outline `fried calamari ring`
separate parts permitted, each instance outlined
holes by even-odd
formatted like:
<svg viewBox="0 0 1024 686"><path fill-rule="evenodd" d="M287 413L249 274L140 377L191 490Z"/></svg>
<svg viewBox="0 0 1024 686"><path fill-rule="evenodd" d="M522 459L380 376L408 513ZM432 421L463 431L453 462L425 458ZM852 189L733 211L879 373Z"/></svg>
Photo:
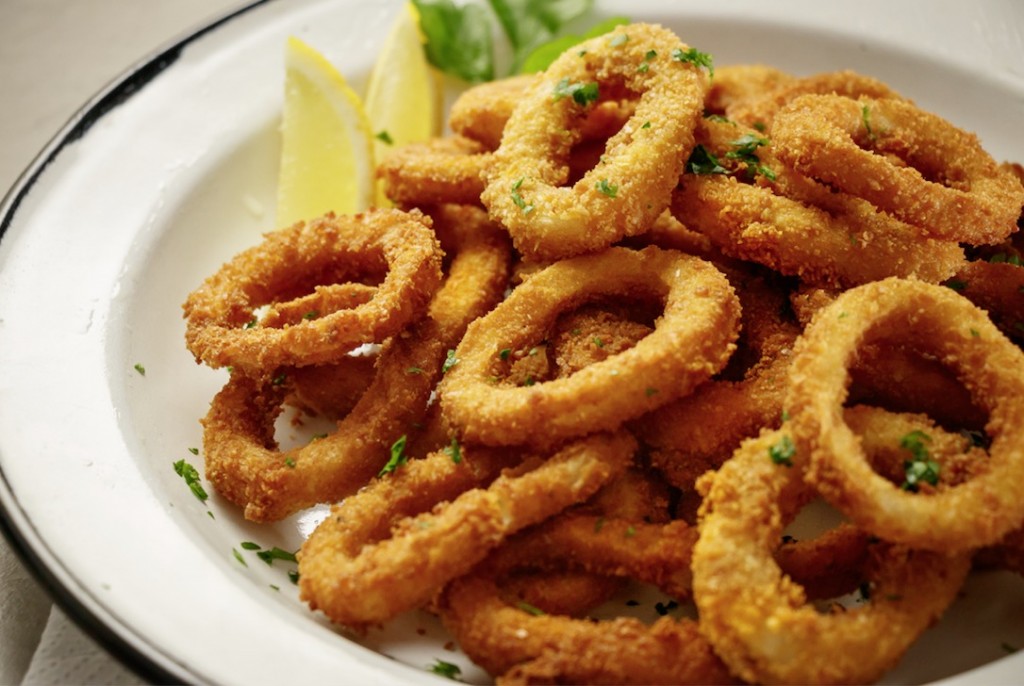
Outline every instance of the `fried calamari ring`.
<svg viewBox="0 0 1024 686"><path fill-rule="evenodd" d="M1024 403L1024 353L1001 334L985 313L949 288L912 281L889 279L846 291L817 313L796 346L786 404L795 438L809 451L812 465L808 476L826 499L858 525L888 540L930 550L965 550L991 544L1024 521ZM989 470L954 488L927 496L902 489L873 471L857 436L842 417L850 366L860 347L880 337L896 338L920 353L933 355L956 374L977 405L989 414L984 433L991 439Z"/></svg>
<svg viewBox="0 0 1024 686"><path fill-rule="evenodd" d="M449 126L455 134L475 140L491 152L499 147L504 129L515 108L530 88L539 81L540 77L534 74L509 77L476 85L461 93L452 105L449 114ZM590 108L581 124L582 141L607 138L619 130L632 113L632 108L628 102L604 101Z"/></svg>
<svg viewBox="0 0 1024 686"><path fill-rule="evenodd" d="M834 95L807 95L797 98L778 113L771 130L777 156L801 172L869 202L916 227L925 236L978 244L999 243L1014 231L1024 203L1024 188L1014 175L1002 169L981 146L976 136L953 126L950 122L904 101L890 100L855 99ZM896 165L887 157L891 155L903 161Z"/></svg>
<svg viewBox="0 0 1024 686"><path fill-rule="evenodd" d="M483 173L492 165L492 155L480 144L468 138L456 136L408 144L398 148L385 157L377 167L377 176L382 183L385 195L396 204L418 206L444 203L477 204L484 187Z"/></svg>
<svg viewBox="0 0 1024 686"><path fill-rule="evenodd" d="M332 621L355 628L389 619L400 613L426 604L441 586L466 572L511 534L554 515L569 506L585 500L627 467L636 449L635 441L625 431L617 434L597 434L570 444L544 460L531 459L502 475L487 487L469 490L423 514L402 520L383 541L368 534L379 529L379 507L388 500L379 491L392 491L391 487L377 485L341 502L304 543L299 556L301 595L313 609L321 609ZM426 460L453 460L444 450ZM391 479L387 475L376 483L381 484Z"/></svg>
<svg viewBox="0 0 1024 686"><path fill-rule="evenodd" d="M850 368L851 379L848 402L882 407L895 412L921 412L948 426L959 426L969 430L981 430L988 416L974 404L968 391L944 365L932 356L924 356L895 342L883 339L876 343L862 346ZM790 301L799 322L804 327L810 322L815 312L835 299L837 292L816 288L800 288L791 295Z"/></svg>
<svg viewBox="0 0 1024 686"><path fill-rule="evenodd" d="M693 620L664 617L650 627L634 617L597 622L553 614L540 615L508 600L501 590L505 573L522 567L548 569L554 566L635 579L658 586L672 597L689 597L689 559L696 531L679 520L659 525L569 512L512 538L472 573L448 584L437 603L442 620L464 652L476 663L498 678L498 683L733 683L726 670L711 650Z"/></svg>
<svg viewBox="0 0 1024 686"><path fill-rule="evenodd" d="M494 218L508 229L518 250L530 259L553 259L599 250L626 236L642 233L668 205L670 195L693 143L693 130L703 108L708 79L698 66L672 57L673 53L684 56L687 49L671 31L653 25L635 24L583 43L556 59L515 108L495 157L481 200ZM641 94L632 118L607 142L605 160L571 187L561 187L568 178L569 152L583 136L573 121L583 117L595 91L621 89Z"/></svg>
<svg viewBox="0 0 1024 686"><path fill-rule="evenodd" d="M871 601L844 612L825 615L806 603L804 590L787 577L773 558L788 510L808 495L799 461L790 466L775 463L770 452L786 434L786 427L746 440L733 456L702 486L706 492L692 564L694 597L701 620L701 630L734 674L755 683L872 683L897 662L910 644L943 613L957 594L969 569L969 557L915 551L881 541L869 547L867 573Z"/></svg>
<svg viewBox="0 0 1024 686"><path fill-rule="evenodd" d="M746 357L752 358L748 368L739 370L743 376L710 379L685 396L640 418L631 425L648 451L651 464L661 472L670 483L686 493L693 490L694 480L707 470L717 468L735 449L743 439L757 434L762 427L776 425L781 419L791 348L800 330L795 323L783 316L787 298L778 285L761 275L724 267L738 294L742 309L742 326L737 350L725 371L718 376L725 377L737 361L744 362Z"/></svg>
<svg viewBox="0 0 1024 686"><path fill-rule="evenodd" d="M614 247L597 254L560 261L532 276L492 311L472 324L453 355L457 363L449 369L439 388L442 410L450 423L466 440L496 445L534 444L559 440L617 426L683 395L723 367L732 352L739 319L739 303L727 279L713 265L695 257L651 247L638 251ZM560 313L591 301L616 295L664 302L663 313L652 332L633 347L583 369L569 377L523 387L501 387L490 381L503 364L500 351L527 349L542 337ZM544 432L536 431L538 418L543 418Z"/></svg>
<svg viewBox="0 0 1024 686"><path fill-rule="evenodd" d="M846 287L891 276L911 276L936 283L951 277L964 262L963 250L955 242L921 238L918 229L877 211L870 203L851 196L832 193L827 188L785 168L777 158L778 143L756 148L761 165L774 171L774 182L754 185L720 173L706 175L684 174L672 200L672 212L686 227L703 233L726 255L758 263L816 285ZM724 162L728 151L734 149L750 136L760 141L760 134L725 123L703 119L697 137Z"/></svg>
<svg viewBox="0 0 1024 686"><path fill-rule="evenodd" d="M770 130L775 116L784 106L799 96L809 94L833 94L854 98L865 97L874 98L903 99L885 83L874 78L848 70L828 72L786 80L780 78L773 88L754 97L746 98L725 109L725 116L743 125Z"/></svg>
<svg viewBox="0 0 1024 686"><path fill-rule="evenodd" d="M764 97L766 93L773 92L779 87L793 82L796 78L790 74L772 66L760 64L741 64L739 65L724 65L716 67L715 75L708 92L705 107L706 113L724 116L732 121L738 119L734 113L752 101L756 101ZM756 119L742 122L748 126L756 126Z"/></svg>
<svg viewBox="0 0 1024 686"><path fill-rule="evenodd" d="M341 420L353 409L373 382L377 355L347 355L330 364L291 368L287 373L287 396L285 402L313 416L320 416L333 421Z"/></svg>
<svg viewBox="0 0 1024 686"><path fill-rule="evenodd" d="M441 251L426 217L418 211L376 210L345 217L327 216L267 234L263 242L237 255L189 295L183 307L187 322L186 344L198 360L214 367L227 366L255 375L271 373L278 365L303 365L327 362L364 343L379 342L393 334L421 314L441 281ZM320 312L318 316L283 328L251 326L256 308L292 298L314 287L319 279L342 282L379 274L388 271L371 300L351 309Z"/></svg>
<svg viewBox="0 0 1024 686"><path fill-rule="evenodd" d="M446 280L429 305L428 315L406 331L388 340L379 354L375 376L366 391L333 432L306 445L280 451L274 439L274 422L291 385L287 369L272 379L256 379L236 373L214 399L203 423L207 478L224 497L244 507L246 518L257 521L273 521L320 502L335 502L367 483L388 460L389 447L423 418L447 351L459 341L468 323L490 309L501 298L508 281L510 250L506 236L489 221L482 209L466 206L444 206L433 211L439 235L454 234L444 242L455 249Z"/></svg>
<svg viewBox="0 0 1024 686"><path fill-rule="evenodd" d="M1007 262L977 261L966 262L961 269L946 284L954 288L970 301L989 312L991 318L1008 337L1018 340L1024 339L1024 267Z"/></svg>

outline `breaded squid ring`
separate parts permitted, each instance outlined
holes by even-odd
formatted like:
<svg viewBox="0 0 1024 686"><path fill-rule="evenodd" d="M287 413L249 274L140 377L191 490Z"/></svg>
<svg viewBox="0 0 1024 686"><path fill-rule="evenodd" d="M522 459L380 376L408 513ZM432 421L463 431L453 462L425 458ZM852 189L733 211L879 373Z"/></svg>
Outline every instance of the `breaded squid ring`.
<svg viewBox="0 0 1024 686"><path fill-rule="evenodd" d="M708 114L720 115L732 120L737 120L735 113L752 101L756 102L779 87L793 82L797 78L789 73L769 65L759 64L738 64L716 66L715 75L707 95L705 110ZM746 120L742 122L748 126L755 126L756 120Z"/></svg>
<svg viewBox="0 0 1024 686"><path fill-rule="evenodd" d="M781 570L773 555L794 502L806 499L808 488L803 482L799 454L791 467L774 462L770 452L789 431L784 427L745 441L731 458L701 486L706 491L692 563L694 597L701 620L701 630L733 673L751 683L872 683L894 665L913 641L938 618L957 595L970 567L969 557L917 551L880 541L869 547L866 583L871 601L847 611L825 615L806 602L805 591Z"/></svg>
<svg viewBox="0 0 1024 686"><path fill-rule="evenodd" d="M356 629L389 619L400 613L426 604L445 583L467 572L510 535L586 499L629 466L637 445L627 432L598 434L573 442L544 460L530 460L498 477L489 487L465 491L428 512L402 520L384 540L371 534L379 529L380 489L391 490L384 476L375 485L337 505L304 543L299 555L301 595L313 609L320 609L333 621ZM442 450L425 460L449 460L453 458Z"/></svg>
<svg viewBox="0 0 1024 686"><path fill-rule="evenodd" d="M455 360L439 387L442 411L452 426L467 440L492 445L541 444L617 426L685 394L724 366L733 350L739 322L739 302L726 277L708 262L672 251L650 247L640 251L612 247L601 253L559 261L531 277L488 314L471 324L453 356ZM501 351L527 349L542 337L560 313L602 297L618 295L663 301L663 316L658 319L654 331L631 348L593 364L568 377L521 387L500 387L491 381L502 364ZM543 433L536 430L539 422L545 426Z"/></svg>
<svg viewBox="0 0 1024 686"><path fill-rule="evenodd" d="M456 136L408 144L393 151L382 160L377 169L377 176L381 181L385 195L398 205L434 205L443 203L478 204L484 185L483 174L492 165L493 157L481 144L467 138Z"/></svg>
<svg viewBox="0 0 1024 686"><path fill-rule="evenodd" d="M224 497L244 507L248 520L273 521L320 502L334 502L356 491L368 482L388 460L389 447L423 418L447 351L459 341L468 323L490 309L502 296L508 281L510 250L506 236L488 221L482 209L466 206L447 206L434 210L438 231L453 233L454 254L445 282L432 299L427 316L406 331L388 340L379 355L374 379L349 414L340 420L334 433L283 452L274 442L274 423L289 389L287 369L273 379L255 379L236 373L215 398L203 422L207 478Z"/></svg>
<svg viewBox="0 0 1024 686"><path fill-rule="evenodd" d="M197 360L214 367L229 366L254 376L271 374L278 365L307 365L330 361L362 344L382 341L422 314L441 279L441 250L425 216L418 211L372 210L359 215L340 217L330 215L269 233L262 243L238 254L188 296L183 308L187 322L186 344ZM371 300L351 309L317 312L316 316L282 328L252 325L258 307L293 298L318 284L302 282L308 278L345 282L387 272Z"/></svg>
<svg viewBox="0 0 1024 686"><path fill-rule="evenodd" d="M747 184L733 175L685 173L673 197L672 212L687 227L705 234L726 255L759 263L788 275L798 276L806 283L825 286L850 286L891 276L911 276L936 283L951 277L964 262L964 252L956 242L922 238L916 228L877 211L870 203L852 196L832 193L829 189L784 167L778 158L778 140L770 145L756 148L761 163L776 175L772 183ZM761 137L755 131L720 122L703 120L698 130L698 140L720 157L746 135Z"/></svg>
<svg viewBox="0 0 1024 686"><path fill-rule="evenodd" d="M668 205L672 190L693 145L693 130L702 112L708 79L698 66L672 56L685 56L687 49L672 32L654 25L634 24L583 43L559 57L521 100L507 125L481 198L493 217L507 228L517 249L529 259L554 259L599 250L626 236L642 233ZM567 181L569 152L583 136L573 121L582 118L591 99L586 95L588 87L614 90L620 86L640 95L634 114L607 143L604 160L570 187L560 187Z"/></svg>
<svg viewBox="0 0 1024 686"><path fill-rule="evenodd" d="M809 76L778 80L774 87L759 95L740 100L725 109L725 116L743 125L770 131L775 115L787 104L799 96L807 94L834 94L854 98L864 97L902 99L900 95L894 91L886 84L874 78L849 70L820 73Z"/></svg>
<svg viewBox="0 0 1024 686"><path fill-rule="evenodd" d="M881 99L856 99L835 95L807 95L797 98L779 112L771 129L777 155L796 169L838 189L864 199L916 227L922 235L974 244L998 244L1014 231L1024 203L1024 188L1013 174L1000 167L981 146L977 137L905 101ZM886 156L895 155L906 164L894 164Z"/></svg>
<svg viewBox="0 0 1024 686"><path fill-rule="evenodd" d="M544 569L551 564L637 580L657 586L671 597L679 599L689 597L689 561L696 531L679 520L660 525L568 513L513 537L471 573L448 584L436 603L442 620L463 651L502 684L528 683L687 684L734 683L719 659L715 656L693 620L664 617L649 627L639 619L622 617L607 621L595 621L556 614L540 614L511 604L500 591L505 574L523 567Z"/></svg>
<svg viewBox="0 0 1024 686"><path fill-rule="evenodd" d="M959 551L990 545L1024 521L1024 366L1024 353L1000 332L985 313L949 288L912 281L888 279L846 291L817 313L795 347L786 402L794 436L810 453L811 466L808 476L825 498L857 525L890 541L930 550ZM985 433L991 440L987 471L951 489L925 495L905 490L873 471L859 439L844 419L843 408L849 381L848 370L860 347L881 337L900 340L921 353L932 354L955 373L980 409L989 413Z"/></svg>
<svg viewBox="0 0 1024 686"><path fill-rule="evenodd" d="M481 143L488 150L493 151L499 147L504 129L513 111L525 94L541 78L535 74L510 77L476 85L461 93L449 110L449 125L454 133ZM587 115L581 123L581 132L583 141L607 138L617 131L632 113L632 108L625 103L613 101L604 101L588 109Z"/></svg>

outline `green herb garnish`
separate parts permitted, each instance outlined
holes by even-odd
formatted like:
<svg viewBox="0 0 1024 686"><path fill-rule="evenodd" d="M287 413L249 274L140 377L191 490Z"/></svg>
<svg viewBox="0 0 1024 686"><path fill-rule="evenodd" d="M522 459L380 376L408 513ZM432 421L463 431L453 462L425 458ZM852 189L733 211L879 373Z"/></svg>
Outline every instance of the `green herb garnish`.
<svg viewBox="0 0 1024 686"><path fill-rule="evenodd" d="M728 170L721 165L717 157L709 151L701 144L697 144L694 148L686 164L686 169L691 173L698 175L723 174L727 174Z"/></svg>
<svg viewBox="0 0 1024 686"><path fill-rule="evenodd" d="M901 438L900 447L910 452L913 458L904 462L905 480L901 487L905 490L914 492L918 491L920 483L924 482L933 486L937 484L939 479L940 465L931 459L926 444L931 442L930 436L923 431L917 430L909 433Z"/></svg>
<svg viewBox="0 0 1024 686"><path fill-rule="evenodd" d="M458 680L458 678L461 674L461 670L458 665L438 659L436 659L435 663L429 666L430 671L438 675L454 680Z"/></svg>
<svg viewBox="0 0 1024 686"><path fill-rule="evenodd" d="M796 447L793 441L789 435L783 435L776 443L769 447L768 452L769 456L773 463L783 465L789 467L793 465L792 459L796 452Z"/></svg>
<svg viewBox="0 0 1024 686"><path fill-rule="evenodd" d="M275 560L297 563L295 552L286 551L276 546L270 549L257 551L256 555L268 565L272 565Z"/></svg>
<svg viewBox="0 0 1024 686"><path fill-rule="evenodd" d="M534 205L526 203L519 191L525 179L521 178L512 184L510 195L515 205L526 214L530 212L534 209Z"/></svg>
<svg viewBox="0 0 1024 686"><path fill-rule="evenodd" d="M458 464L462 461L461 447L456 437L454 435L450 441L450 445L444 448L444 452L451 458L453 463Z"/></svg>
<svg viewBox="0 0 1024 686"><path fill-rule="evenodd" d="M556 83L553 93L553 97L556 101L566 97L571 97L575 103L581 106L586 106L596 101L599 96L599 87L597 82L591 82L587 83L579 82L571 82L568 77L564 77Z"/></svg>
<svg viewBox="0 0 1024 686"><path fill-rule="evenodd" d="M441 369L442 374L445 374L458 364L459 360L455 355L456 351L452 349L447 350L446 358Z"/></svg>
<svg viewBox="0 0 1024 686"><path fill-rule="evenodd" d="M710 54L701 52L692 47L685 50L678 48L672 51L671 56L673 60L691 64L708 69L709 77L713 78L714 71L713 64L713 59Z"/></svg>
<svg viewBox="0 0 1024 686"><path fill-rule="evenodd" d="M183 459L173 463L173 467L176 473L183 478L185 482L197 499L204 502L208 499L208 495L201 484L198 470Z"/></svg>
<svg viewBox="0 0 1024 686"><path fill-rule="evenodd" d="M395 471L407 462L407 457L405 450L407 439L407 435L403 435L393 443L390 449L390 459L380 471L377 477L382 477Z"/></svg>
<svg viewBox="0 0 1024 686"><path fill-rule="evenodd" d="M610 198L614 198L617 196L618 186L609 182L607 179L602 179L597 182L595 186L598 191Z"/></svg>
<svg viewBox="0 0 1024 686"><path fill-rule="evenodd" d="M388 145L393 145L394 141L388 131L382 130L375 135L375 138L379 140Z"/></svg>

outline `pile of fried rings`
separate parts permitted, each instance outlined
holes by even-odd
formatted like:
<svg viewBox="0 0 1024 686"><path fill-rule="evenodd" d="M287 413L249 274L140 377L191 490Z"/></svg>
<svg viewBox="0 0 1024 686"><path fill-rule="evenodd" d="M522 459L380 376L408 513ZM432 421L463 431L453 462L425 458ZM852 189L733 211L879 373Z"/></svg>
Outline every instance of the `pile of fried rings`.
<svg viewBox="0 0 1024 686"><path fill-rule="evenodd" d="M1024 570L1024 281L1018 225L1024 200L1020 166L994 161L976 138L870 77L846 71L799 77L762 65L718 66L662 26L633 23L569 49L543 73L475 86L453 104L446 137L394 150L377 173L395 207L349 216L325 216L274 231L209 277L185 302L188 348L200 362L232 371L203 421L206 478L251 521L271 523L322 502L333 507L298 553L301 599L339 625L358 633L416 608L436 613L464 653L501 683L860 683L877 681L956 598L972 568ZM696 609L695 617L589 619L592 608L621 592L624 583L647 584ZM275 442L275 423L286 404L337 422L332 432L285 451ZM840 513L841 525L797 541L786 529L807 507L822 502Z"/></svg>

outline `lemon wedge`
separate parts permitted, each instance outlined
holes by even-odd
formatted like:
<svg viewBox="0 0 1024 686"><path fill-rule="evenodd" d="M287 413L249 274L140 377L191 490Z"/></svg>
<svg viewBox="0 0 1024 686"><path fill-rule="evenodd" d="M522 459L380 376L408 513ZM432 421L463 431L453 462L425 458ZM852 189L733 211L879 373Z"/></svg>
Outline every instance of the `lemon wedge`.
<svg viewBox="0 0 1024 686"><path fill-rule="evenodd" d="M299 39L292 37L287 41L285 91L281 129L282 139L276 218L278 226L288 226L299 220L308 220L330 211L346 214L362 211L374 202L375 192L373 132L361 99L332 64L319 52Z"/></svg>
<svg viewBox="0 0 1024 686"><path fill-rule="evenodd" d="M364 105L374 132L375 157L378 161L395 147L432 138L440 133L443 90L439 73L428 63L423 48L424 39L419 24L419 13L411 2L405 5L396 18L382 46L370 75ZM384 196L378 195L377 202L383 205L388 204Z"/></svg>

